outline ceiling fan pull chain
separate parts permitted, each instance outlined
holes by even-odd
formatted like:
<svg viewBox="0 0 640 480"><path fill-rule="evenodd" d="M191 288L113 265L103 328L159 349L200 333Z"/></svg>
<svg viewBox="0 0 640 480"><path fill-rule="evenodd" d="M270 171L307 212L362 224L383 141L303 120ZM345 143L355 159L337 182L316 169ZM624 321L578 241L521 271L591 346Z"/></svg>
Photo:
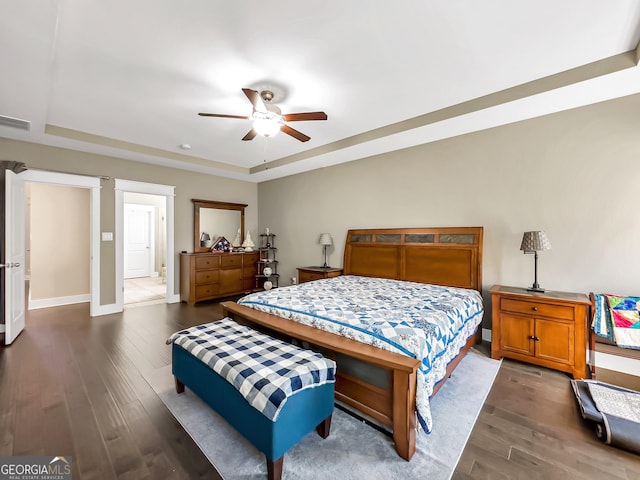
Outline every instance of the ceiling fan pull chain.
<svg viewBox="0 0 640 480"><path fill-rule="evenodd" d="M267 144L269 137L266 136L262 138L264 139L263 146L263 162L264 164L268 163L266 162Z"/></svg>

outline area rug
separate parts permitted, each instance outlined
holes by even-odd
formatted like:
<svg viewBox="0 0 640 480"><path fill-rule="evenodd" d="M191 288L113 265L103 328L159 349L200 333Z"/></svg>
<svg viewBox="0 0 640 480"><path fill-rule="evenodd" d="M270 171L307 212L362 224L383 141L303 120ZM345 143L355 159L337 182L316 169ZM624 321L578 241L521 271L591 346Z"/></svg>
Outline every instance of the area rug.
<svg viewBox="0 0 640 480"><path fill-rule="evenodd" d="M501 363L471 349L432 401L434 424L432 434L417 433L417 452L409 463L398 457L391 438L340 410L334 409L330 436L324 440L313 431L285 454L283 480L339 478L345 480L357 480L368 478L415 480L427 478L431 480L450 479ZM170 365L157 370L147 380L168 408L226 480L249 480L266 478L266 464L264 456L188 389L181 395L176 394Z"/></svg>

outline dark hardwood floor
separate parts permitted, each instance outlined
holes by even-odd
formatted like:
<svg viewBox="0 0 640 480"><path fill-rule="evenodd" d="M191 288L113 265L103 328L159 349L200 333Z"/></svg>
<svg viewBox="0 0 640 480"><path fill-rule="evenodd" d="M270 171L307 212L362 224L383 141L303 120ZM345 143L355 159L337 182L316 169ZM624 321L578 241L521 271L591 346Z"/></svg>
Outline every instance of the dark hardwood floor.
<svg viewBox="0 0 640 480"><path fill-rule="evenodd" d="M204 303L191 308L183 304L157 305L127 309L121 314L90 318L87 304L28 311L26 328L11 346L0 348L0 456L27 455L69 455L73 457L73 479L219 479L219 475L144 379L145 375L160 367L170 364L170 348L164 342L173 331L222 318L218 303ZM580 419L567 375L505 359L454 474L454 479L610 478L619 479L640 478L640 457L604 445L596 439L593 430Z"/></svg>
<svg viewBox="0 0 640 480"><path fill-rule="evenodd" d="M504 359L491 391L487 398L453 476L453 480L478 479L640 479L640 456L605 445L597 439L592 425L582 420L570 383L570 377L561 372Z"/></svg>

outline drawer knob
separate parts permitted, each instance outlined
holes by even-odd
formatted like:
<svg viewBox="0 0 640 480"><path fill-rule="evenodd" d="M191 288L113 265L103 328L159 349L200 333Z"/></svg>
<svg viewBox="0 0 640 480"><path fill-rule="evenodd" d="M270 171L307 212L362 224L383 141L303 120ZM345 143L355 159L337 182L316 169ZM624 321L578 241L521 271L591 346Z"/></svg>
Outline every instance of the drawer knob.
<svg viewBox="0 0 640 480"><path fill-rule="evenodd" d="M534 311L538 311L538 307L537 306L533 306L535 307L532 307L533 312Z"/></svg>
<svg viewBox="0 0 640 480"><path fill-rule="evenodd" d="M540 341L539 337L531 335L527 338L534 340L535 341Z"/></svg>

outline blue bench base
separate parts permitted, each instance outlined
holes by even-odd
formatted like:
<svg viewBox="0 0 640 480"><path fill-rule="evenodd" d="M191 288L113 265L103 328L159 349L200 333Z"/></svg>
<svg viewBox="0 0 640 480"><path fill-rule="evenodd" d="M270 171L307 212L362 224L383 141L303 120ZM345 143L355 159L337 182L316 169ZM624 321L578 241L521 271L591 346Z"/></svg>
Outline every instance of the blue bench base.
<svg viewBox="0 0 640 480"><path fill-rule="evenodd" d="M185 385L221 416L267 457L268 480L277 480L281 478L284 453L315 428L323 439L329 435L332 411L334 407L334 384L330 383L300 391L288 399L274 423L251 406L235 387L219 376L205 364L178 345L172 344L172 372L175 378L177 393L183 393Z"/></svg>

